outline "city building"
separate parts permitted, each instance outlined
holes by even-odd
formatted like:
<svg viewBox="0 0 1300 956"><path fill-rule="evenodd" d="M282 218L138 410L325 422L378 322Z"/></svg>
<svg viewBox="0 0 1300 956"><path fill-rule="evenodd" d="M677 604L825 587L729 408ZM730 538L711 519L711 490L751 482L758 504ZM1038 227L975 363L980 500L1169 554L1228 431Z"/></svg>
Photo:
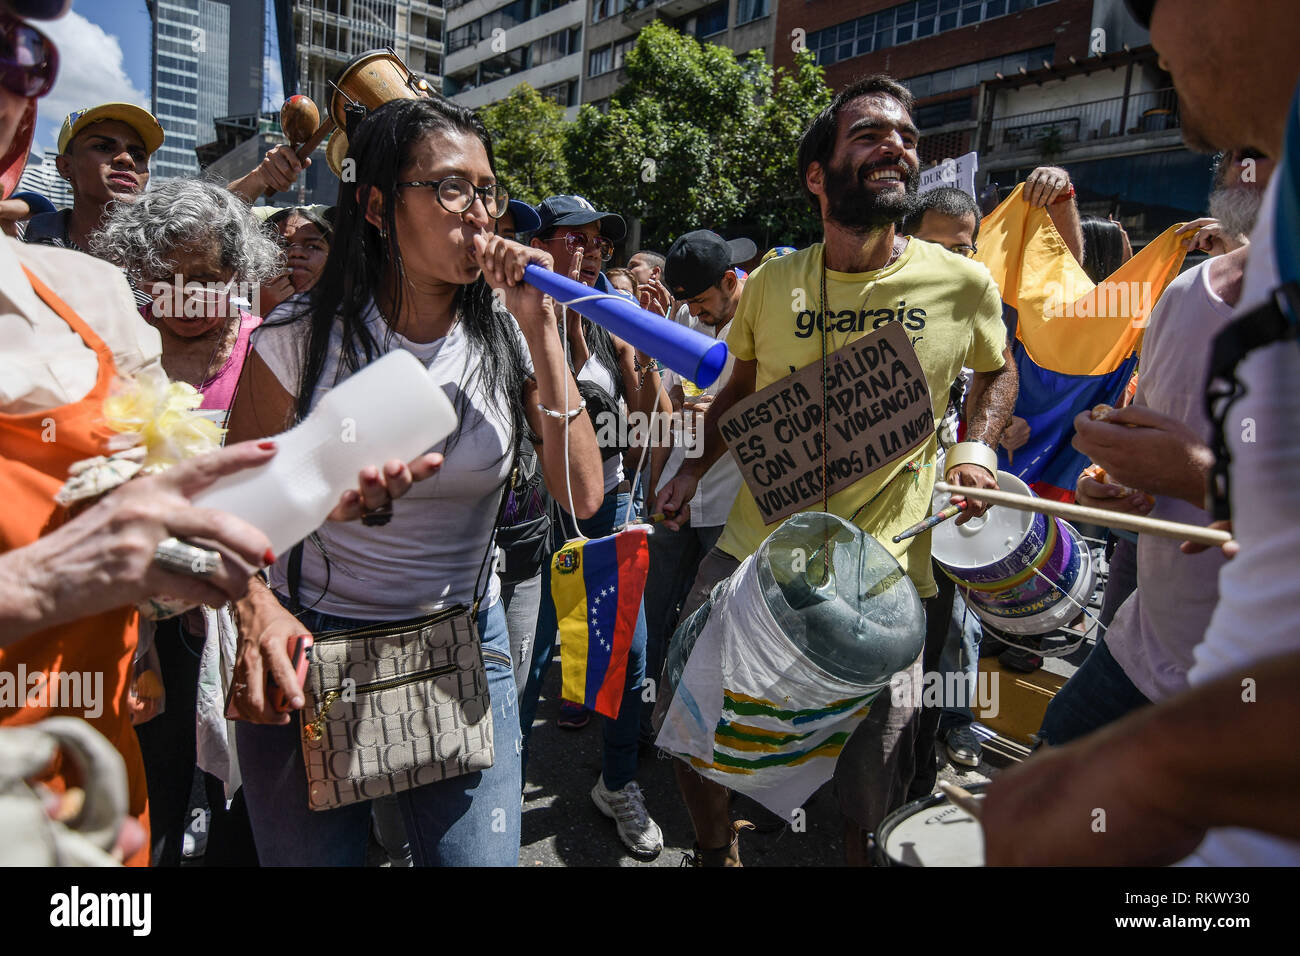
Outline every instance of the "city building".
<svg viewBox="0 0 1300 956"><path fill-rule="evenodd" d="M427 80L434 89L441 88L444 33L444 7L421 0L293 0L292 38L297 60L297 85L291 90L286 80L285 94L300 93L310 96L324 115L327 111L331 92L328 85L349 61L371 50L391 48L413 73Z"/></svg>
<svg viewBox="0 0 1300 956"><path fill-rule="evenodd" d="M445 94L471 109L504 99L517 85L526 82L565 108L567 120L576 118L579 105L591 103L604 110L616 89L627 79L622 60L635 43L641 29L658 19L691 36L744 53L760 49L771 63L775 0L512 0L449 0Z"/></svg>
<svg viewBox="0 0 1300 956"><path fill-rule="evenodd" d="M200 168L195 148L216 138L215 122L219 117L260 112L265 98L267 80L264 62L267 22L266 0L149 0L148 7L153 20L152 110L164 129L166 139L151 161L151 177L160 180L197 174Z"/></svg>
<svg viewBox="0 0 1300 956"><path fill-rule="evenodd" d="M43 156L39 156L34 153L30 154L14 192L29 191L37 193L50 200L56 208L61 209L72 205L73 198L70 184L59 174L55 162L57 152L52 149L46 149Z"/></svg>
<svg viewBox="0 0 1300 956"><path fill-rule="evenodd" d="M504 99L515 87L525 82L566 108L566 119L576 118L583 72L582 33L587 0L448 0L446 55L442 92L456 102L472 109Z"/></svg>
<svg viewBox="0 0 1300 956"><path fill-rule="evenodd" d="M773 40L777 17L773 15L779 0L621 0L588 0L590 13L585 46L586 60L580 101L604 108L612 95L626 79L623 63L624 56L635 44L640 30L657 19L702 41L728 47L740 56L754 50L761 51L770 65L773 61Z"/></svg>
<svg viewBox="0 0 1300 956"><path fill-rule="evenodd" d="M1115 218L1122 222L1135 246L1140 246L1176 222L1203 216L1212 175L1212 157L1188 151L1182 142L1178 99L1169 76L1158 67L1154 50L1149 46L1050 64L984 81L980 119L972 147L979 151L980 181L997 183L1002 195L1040 164L1062 166L1069 172L1082 213Z"/></svg>

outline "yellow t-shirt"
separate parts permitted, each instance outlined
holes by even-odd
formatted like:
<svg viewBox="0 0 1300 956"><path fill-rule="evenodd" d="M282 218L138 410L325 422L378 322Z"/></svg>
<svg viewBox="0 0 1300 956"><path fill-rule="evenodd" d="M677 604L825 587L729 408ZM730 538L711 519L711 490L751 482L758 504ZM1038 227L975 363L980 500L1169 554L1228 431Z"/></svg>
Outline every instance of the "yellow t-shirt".
<svg viewBox="0 0 1300 956"><path fill-rule="evenodd" d="M925 375L937 423L946 408L950 387L964 365L980 373L1001 369L1006 341L999 290L983 265L948 252L937 244L911 239L898 259L884 269L863 273L826 272L828 311L827 355L892 320L904 323ZM755 389L761 389L822 358L821 328L818 321L823 245L819 244L770 261L748 277L726 343L738 361L757 361ZM894 545L891 538L929 513L938 440L933 433L911 453L880 468L829 498L829 511L845 518L879 494L855 521L892 553L911 577L922 598L937 593L931 569L929 532ZM751 555L780 522L764 525L752 493L742 486L717 547L739 560ZM921 465L917 473L899 475L912 461ZM821 510L819 502L807 510Z"/></svg>

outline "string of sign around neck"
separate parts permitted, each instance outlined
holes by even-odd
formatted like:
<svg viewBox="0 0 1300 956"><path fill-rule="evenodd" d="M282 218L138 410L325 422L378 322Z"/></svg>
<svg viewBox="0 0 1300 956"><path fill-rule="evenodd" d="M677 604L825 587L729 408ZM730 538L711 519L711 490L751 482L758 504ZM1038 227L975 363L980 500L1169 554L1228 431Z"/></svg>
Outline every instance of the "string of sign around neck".
<svg viewBox="0 0 1300 956"><path fill-rule="evenodd" d="M829 459L827 386L826 381L826 362L828 354L835 349L828 349L828 310L826 245L823 241L820 274L820 289L821 373L820 377L822 413L821 424L822 489L823 511L829 514L829 484L828 471ZM824 575L822 584L830 579L830 531L828 526L823 547ZM894 263L906 247L906 241L895 234L889 259L882 269ZM879 280L878 276L870 282L857 313L863 313ZM847 343L852 331L846 333L846 340L840 347Z"/></svg>

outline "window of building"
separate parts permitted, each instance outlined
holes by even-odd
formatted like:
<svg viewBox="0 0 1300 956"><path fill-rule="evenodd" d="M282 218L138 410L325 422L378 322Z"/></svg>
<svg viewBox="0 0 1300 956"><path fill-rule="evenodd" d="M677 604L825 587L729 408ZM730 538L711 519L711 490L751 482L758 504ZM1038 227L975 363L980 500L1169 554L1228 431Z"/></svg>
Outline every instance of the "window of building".
<svg viewBox="0 0 1300 956"><path fill-rule="evenodd" d="M635 35L613 43L613 59L612 68L616 70L623 67L626 54L635 46L637 38Z"/></svg>
<svg viewBox="0 0 1300 956"><path fill-rule="evenodd" d="M737 11L737 25L744 24L765 17L769 14L769 0L739 0Z"/></svg>
<svg viewBox="0 0 1300 956"><path fill-rule="evenodd" d="M626 0L592 0L591 6L592 10L590 22L595 23L605 19L622 13L627 5Z"/></svg>
<svg viewBox="0 0 1300 956"><path fill-rule="evenodd" d="M807 37L807 47L815 53L818 63L823 66L966 26L1051 3L1056 0L914 0L903 4L814 32ZM742 14L747 5L747 0L740 0Z"/></svg>
<svg viewBox="0 0 1300 956"><path fill-rule="evenodd" d="M562 107L569 107L577 105L577 80L570 80L546 87L539 91L542 96L552 100Z"/></svg>
<svg viewBox="0 0 1300 956"><path fill-rule="evenodd" d="M527 67L527 48L519 47L486 60L480 65L479 78L481 84L486 84L522 71Z"/></svg>
<svg viewBox="0 0 1300 956"><path fill-rule="evenodd" d="M922 130L973 119L975 97L964 98L917 108L913 112L913 121Z"/></svg>
<svg viewBox="0 0 1300 956"><path fill-rule="evenodd" d="M599 49L591 51L589 58L588 76L597 76L609 72L612 68L612 46L608 45Z"/></svg>
<svg viewBox="0 0 1300 956"><path fill-rule="evenodd" d="M728 0L722 1L700 11L697 17L695 35L699 38L709 37L725 31L728 26Z"/></svg>
<svg viewBox="0 0 1300 956"><path fill-rule="evenodd" d="M1038 66L1044 60L1051 61L1054 57L1054 46L1047 46L988 59L974 63L908 78L903 81L916 99L921 99L931 96L975 86L980 82L992 79L1000 72L1004 75L1015 73L1022 67Z"/></svg>

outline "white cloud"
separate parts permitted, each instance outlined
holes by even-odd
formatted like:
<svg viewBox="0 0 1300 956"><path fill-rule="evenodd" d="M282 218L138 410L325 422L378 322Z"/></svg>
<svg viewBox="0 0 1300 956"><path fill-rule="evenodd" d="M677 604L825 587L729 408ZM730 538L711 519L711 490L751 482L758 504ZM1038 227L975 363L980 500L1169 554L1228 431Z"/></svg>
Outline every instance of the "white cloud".
<svg viewBox="0 0 1300 956"><path fill-rule="evenodd" d="M38 102L37 140L44 146L54 147L62 120L72 111L106 102L127 102L149 109L149 97L135 86L123 68L124 55L117 38L73 10L61 19L41 24L41 29L53 39L59 51L59 73L52 91Z"/></svg>

